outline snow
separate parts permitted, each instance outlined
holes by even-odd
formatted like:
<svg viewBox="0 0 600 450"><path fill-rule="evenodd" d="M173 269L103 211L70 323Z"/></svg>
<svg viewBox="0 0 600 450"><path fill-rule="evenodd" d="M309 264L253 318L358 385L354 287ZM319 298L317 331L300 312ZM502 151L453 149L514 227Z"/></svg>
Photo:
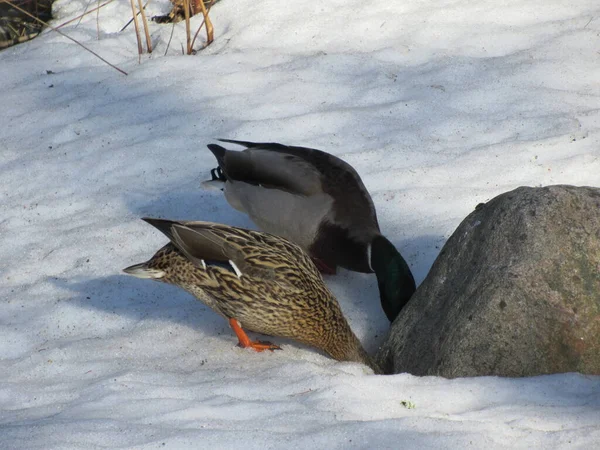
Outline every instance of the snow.
<svg viewBox="0 0 600 450"><path fill-rule="evenodd" d="M220 193L199 188L216 161L204 145L219 137L312 146L340 156L356 168L372 194L384 233L400 248L421 283L447 237L477 204L520 185L600 185L600 8L595 0L413 1L408 2L332 0L319 3L239 0L222 0L211 10L216 42L193 57L181 55L185 25L177 25L166 57L171 26L150 24L156 52L139 60L132 25L118 33L131 16L129 1L119 0L61 29L127 72L125 77L62 36L48 31L32 41L0 51L0 299L0 449L189 448L594 448L600 446L600 377L572 373L512 380L489 377L449 380L408 375L376 376L360 364L338 363L310 348L276 338L284 351L260 354L240 349L224 320L180 289L123 275L120 269L148 259L166 240L138 218L144 216L205 220L254 227L245 216L231 209ZM343 271L326 280L365 347L374 353L390 327L379 305L375 276ZM87 7L88 0L58 0L54 25L75 17ZM167 0L149 3L149 16L169 11Z"/></svg>

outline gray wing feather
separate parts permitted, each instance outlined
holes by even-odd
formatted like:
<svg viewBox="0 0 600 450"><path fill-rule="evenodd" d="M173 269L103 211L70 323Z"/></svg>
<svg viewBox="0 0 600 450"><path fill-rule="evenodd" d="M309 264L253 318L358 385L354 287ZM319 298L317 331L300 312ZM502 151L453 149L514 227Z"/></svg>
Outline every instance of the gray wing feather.
<svg viewBox="0 0 600 450"><path fill-rule="evenodd" d="M192 262L198 267L202 267L201 260L227 261L232 259L224 242L212 233L206 228L201 228L193 229L187 226L179 224L174 224L172 228L173 242L178 249Z"/></svg>
<svg viewBox="0 0 600 450"><path fill-rule="evenodd" d="M227 182L225 190L225 194L228 201L232 206L248 215L264 231L284 237L298 244L306 250L314 239L319 225L325 216L329 215L334 200L328 195L321 193L308 197L277 189L271 189L237 181L239 182Z"/></svg>
<svg viewBox="0 0 600 450"><path fill-rule="evenodd" d="M154 226L166 235L170 240L185 256L188 260L198 267L204 267L202 260L206 260L223 262L232 261L241 269L247 265L243 254L234 246L230 244L222 237L213 232L212 229L216 224L209 222L178 222L165 219L143 218L143 220Z"/></svg>
<svg viewBox="0 0 600 450"><path fill-rule="evenodd" d="M321 174L308 162L298 156L261 149L249 149L242 151L227 151L221 159L220 164L228 179L234 181L242 181L252 184L277 188L304 195L312 195L322 191Z"/></svg>

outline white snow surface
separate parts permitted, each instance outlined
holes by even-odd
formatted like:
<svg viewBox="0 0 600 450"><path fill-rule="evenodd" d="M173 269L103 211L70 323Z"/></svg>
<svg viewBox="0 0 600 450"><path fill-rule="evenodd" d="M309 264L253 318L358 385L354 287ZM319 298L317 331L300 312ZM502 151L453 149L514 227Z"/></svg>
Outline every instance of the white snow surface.
<svg viewBox="0 0 600 450"><path fill-rule="evenodd" d="M172 26L150 23L155 52L138 60L133 25L120 32L131 16L129 0L117 0L99 11L60 29L129 73L122 75L59 34L47 30L35 40L0 51L0 401L0 449L118 449L425 448L598 448L600 444L600 377L568 374L518 379L487 377L450 380L407 375L375 376L363 365L336 362L313 349L274 337L284 350L259 354L236 347L236 338L222 318L178 288L122 275L121 268L148 259L166 240L159 232L138 219L143 216L204 220L254 227L246 217L230 208L220 193L200 189L216 160L204 146L218 137L313 146L342 157L357 169L374 199L382 229L404 254L420 284L448 236L477 204L515 187L559 184L600 186L600 6L596 0L449 0L284 2L280 0L221 0L211 11L216 41L194 56L182 55L185 25L177 24L167 53ZM379 304L375 276L344 271L326 279L355 331L371 353L382 343L389 326ZM97 5L86 0L57 0L55 26ZM170 4L165 0L149 2L148 15L167 12Z"/></svg>

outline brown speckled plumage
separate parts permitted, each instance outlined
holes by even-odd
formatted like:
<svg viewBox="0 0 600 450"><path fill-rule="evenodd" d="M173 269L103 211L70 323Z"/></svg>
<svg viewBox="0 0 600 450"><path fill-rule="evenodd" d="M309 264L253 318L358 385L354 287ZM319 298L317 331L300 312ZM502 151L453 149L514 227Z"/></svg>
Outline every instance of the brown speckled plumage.
<svg viewBox="0 0 600 450"><path fill-rule="evenodd" d="M286 337L319 348L337 360L361 362L380 372L352 331L344 316L336 299L325 285L319 272L308 255L298 246L280 237L260 232L206 222L177 222L155 219L144 219L159 229L170 238L171 242L159 250L148 262L125 269L127 273L176 285L186 290L224 317L237 319L244 329L268 335Z"/></svg>

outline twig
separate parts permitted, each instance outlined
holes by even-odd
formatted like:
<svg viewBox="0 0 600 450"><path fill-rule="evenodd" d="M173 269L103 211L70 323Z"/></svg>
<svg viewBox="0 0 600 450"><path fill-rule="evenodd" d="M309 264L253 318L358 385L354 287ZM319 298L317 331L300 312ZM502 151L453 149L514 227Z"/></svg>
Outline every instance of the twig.
<svg viewBox="0 0 600 450"><path fill-rule="evenodd" d="M84 15L83 13L80 17L79 15L79 20L75 27L78 27L80 25L81 21L88 9L90 5L93 0L89 0L84 10Z"/></svg>
<svg viewBox="0 0 600 450"><path fill-rule="evenodd" d="M98 7L96 11L97 12L96 17L97 36L97 39L100 40L99 20L99 10L100 6L99 6ZM97 0L97 2L98 6L100 3L100 0Z"/></svg>
<svg viewBox="0 0 600 450"><path fill-rule="evenodd" d="M134 20L133 17L119 30L119 33L124 31L133 21Z"/></svg>
<svg viewBox="0 0 600 450"><path fill-rule="evenodd" d="M14 8L46 26L59 34L75 43L87 51L92 54L105 63L116 70L125 75L129 75L125 71L112 64L102 57L73 38L72 38L46 22L36 17L25 10L17 6L9 0L2 0Z"/></svg>
<svg viewBox="0 0 600 450"><path fill-rule="evenodd" d="M587 27L591 22L594 18L594 16L592 16L583 28L583 29L587 28Z"/></svg>
<svg viewBox="0 0 600 450"><path fill-rule="evenodd" d="M172 26L172 28L169 40L167 44L167 45L164 56L166 56L169 49L172 38L174 33L175 23L173 23Z"/></svg>
<svg viewBox="0 0 600 450"><path fill-rule="evenodd" d="M99 11L99 9L113 2L115 0L109 0L107 1L101 5L78 16L72 19L57 26L56 29L59 29L79 19L80 19L86 15L90 14L96 11Z"/></svg>
<svg viewBox="0 0 600 450"><path fill-rule="evenodd" d="M208 18L208 14L210 10L215 3L215 0L212 0L208 8L209 9L204 8L203 13L204 18L201 24L195 34L191 44L193 49L196 39L200 31L204 25L207 18L210 25L210 34L208 30L209 25L207 23L207 42L206 46L210 45L214 39L213 38L213 31L212 24ZM203 7L205 5L202 3Z"/></svg>
<svg viewBox="0 0 600 450"><path fill-rule="evenodd" d="M119 32L123 32L133 21L134 20L133 17L119 30ZM146 7L148 3L147 1L143 8L145 12L145 7ZM137 14L138 16L140 13L140 11L138 11Z"/></svg>
<svg viewBox="0 0 600 450"><path fill-rule="evenodd" d="M192 41L192 49L193 47L196 39L203 26L205 23L204 18L201 24L197 30ZM207 45L209 44L208 42Z"/></svg>

